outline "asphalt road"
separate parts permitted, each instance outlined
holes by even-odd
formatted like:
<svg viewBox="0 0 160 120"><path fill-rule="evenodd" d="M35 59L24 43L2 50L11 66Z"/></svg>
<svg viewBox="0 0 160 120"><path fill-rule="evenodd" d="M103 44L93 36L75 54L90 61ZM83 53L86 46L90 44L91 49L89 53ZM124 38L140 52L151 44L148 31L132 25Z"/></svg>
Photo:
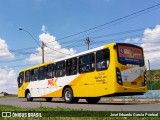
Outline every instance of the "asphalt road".
<svg viewBox="0 0 160 120"><path fill-rule="evenodd" d="M140 102L134 103L135 102L124 103L123 101L121 102L106 102L104 99L99 102L100 103L94 104L86 104L88 103L84 100L80 100L80 102L75 104L68 104L63 101L64 100L59 99L55 99L50 102L46 102L45 99L33 99L35 100L31 102L27 102L26 99L22 98L0 98L0 105L10 105L19 107L30 108L34 108L42 106L50 107L54 108L59 107L64 108L81 109L85 110L102 111L160 111L160 103L149 103L151 104L143 103L138 103Z"/></svg>

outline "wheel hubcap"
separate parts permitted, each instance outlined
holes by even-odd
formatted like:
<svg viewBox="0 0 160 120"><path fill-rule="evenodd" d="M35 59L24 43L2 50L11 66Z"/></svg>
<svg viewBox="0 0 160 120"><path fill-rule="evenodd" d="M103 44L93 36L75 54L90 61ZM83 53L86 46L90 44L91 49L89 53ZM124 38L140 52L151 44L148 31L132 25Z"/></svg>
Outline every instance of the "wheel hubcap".
<svg viewBox="0 0 160 120"><path fill-rule="evenodd" d="M27 95L28 100L31 96L31 94L29 92Z"/></svg>
<svg viewBox="0 0 160 120"><path fill-rule="evenodd" d="M65 94L65 98L68 102L70 100L71 96L71 95L70 91L66 91Z"/></svg>

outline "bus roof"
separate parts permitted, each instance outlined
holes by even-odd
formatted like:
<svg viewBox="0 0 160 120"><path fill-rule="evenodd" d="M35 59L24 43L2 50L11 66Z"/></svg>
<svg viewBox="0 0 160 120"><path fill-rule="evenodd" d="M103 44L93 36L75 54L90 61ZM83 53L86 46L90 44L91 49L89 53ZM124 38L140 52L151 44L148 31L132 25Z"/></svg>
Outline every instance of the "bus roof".
<svg viewBox="0 0 160 120"><path fill-rule="evenodd" d="M43 63L45 64L40 64L27 68L20 70L19 72L25 71L39 67L44 66L48 64L50 64L54 62L55 61L52 61L48 62Z"/></svg>

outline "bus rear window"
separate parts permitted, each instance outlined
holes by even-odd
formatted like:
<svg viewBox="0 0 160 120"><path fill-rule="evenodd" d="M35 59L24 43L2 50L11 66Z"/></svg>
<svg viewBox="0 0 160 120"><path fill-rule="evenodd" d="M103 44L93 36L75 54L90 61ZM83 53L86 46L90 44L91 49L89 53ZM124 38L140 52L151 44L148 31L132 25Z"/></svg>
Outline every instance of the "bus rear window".
<svg viewBox="0 0 160 120"><path fill-rule="evenodd" d="M118 59L120 63L125 64L133 64L140 65L140 66L144 65L143 51L142 48L134 46L128 45L118 45Z"/></svg>

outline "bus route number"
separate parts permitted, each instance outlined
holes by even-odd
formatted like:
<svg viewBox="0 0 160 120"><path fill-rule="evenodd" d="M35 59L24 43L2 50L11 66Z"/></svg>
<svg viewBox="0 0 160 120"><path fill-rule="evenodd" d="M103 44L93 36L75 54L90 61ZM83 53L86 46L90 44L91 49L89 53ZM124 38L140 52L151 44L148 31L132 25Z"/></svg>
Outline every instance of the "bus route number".
<svg viewBox="0 0 160 120"><path fill-rule="evenodd" d="M96 83L97 82L105 82L107 77L105 74L105 72L100 72L100 74L99 72L97 76L95 76Z"/></svg>

